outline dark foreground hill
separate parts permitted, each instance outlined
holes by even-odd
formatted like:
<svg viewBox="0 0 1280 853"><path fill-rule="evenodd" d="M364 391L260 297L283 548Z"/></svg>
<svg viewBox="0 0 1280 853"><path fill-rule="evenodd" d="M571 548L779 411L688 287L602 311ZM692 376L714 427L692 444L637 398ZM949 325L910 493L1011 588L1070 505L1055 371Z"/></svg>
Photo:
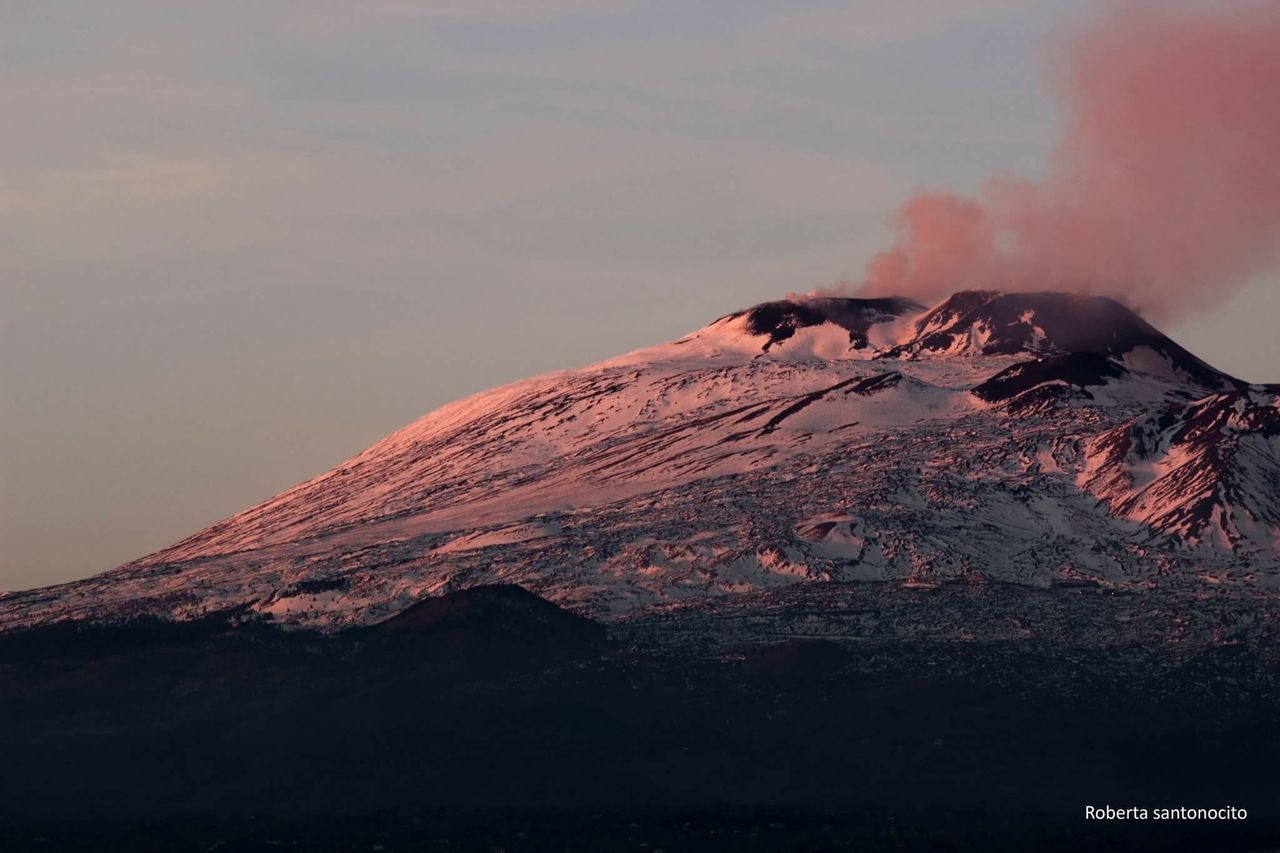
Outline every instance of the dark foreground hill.
<svg viewBox="0 0 1280 853"><path fill-rule="evenodd" d="M1066 646L1021 642L731 641L725 634L668 626L679 646L651 644L652 625L604 629L515 587L484 587L431 600L379 625L330 635L283 631L229 612L182 624L143 620L113 628L65 623L0 636L0 848L20 850L497 849L1147 849L1154 843L1197 849L1266 849L1280 835L1275 664L1236 644L1177 654L1167 648ZM1247 821L1120 825L1082 820L1087 805L1239 807L1249 811Z"/></svg>

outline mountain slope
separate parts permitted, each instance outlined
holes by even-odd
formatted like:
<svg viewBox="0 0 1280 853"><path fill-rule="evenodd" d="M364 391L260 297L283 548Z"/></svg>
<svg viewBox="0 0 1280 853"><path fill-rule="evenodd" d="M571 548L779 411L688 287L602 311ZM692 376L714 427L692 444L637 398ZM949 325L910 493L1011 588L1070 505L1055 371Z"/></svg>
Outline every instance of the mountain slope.
<svg viewBox="0 0 1280 853"><path fill-rule="evenodd" d="M444 406L330 471L148 557L84 582L0 597L0 628L74 616L107 619L142 612L182 619L238 605L290 624L328 628L383 619L434 593L490 583L516 583L594 616L617 617L656 607L809 582L871 580L927 585L954 578L1047 586L1083 577L1112 587L1195 586L1205 579L1267 587L1275 571L1277 477L1274 388L1249 387L1203 363L1115 301L1074 295L965 292L927 310L901 298L784 300L730 314L679 340L584 368L528 379ZM1224 534L1205 535L1211 520ZM1194 507L1182 496L1193 485Z"/></svg>
<svg viewBox="0 0 1280 853"><path fill-rule="evenodd" d="M1204 544L1237 551L1266 554L1275 550L1280 521L1280 407L1275 386L1211 396L1191 404L1173 406L1156 415L1144 415L1092 439L1087 445L1085 469L1079 478L1083 486L1107 502L1116 515L1140 521L1152 529L1175 536L1191 544Z"/></svg>

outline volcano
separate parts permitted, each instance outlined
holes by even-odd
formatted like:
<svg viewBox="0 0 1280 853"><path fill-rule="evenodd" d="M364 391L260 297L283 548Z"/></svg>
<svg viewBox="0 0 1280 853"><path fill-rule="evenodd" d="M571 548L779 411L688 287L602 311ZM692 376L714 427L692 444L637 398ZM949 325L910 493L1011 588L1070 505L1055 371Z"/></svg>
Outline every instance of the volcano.
<svg viewBox="0 0 1280 853"><path fill-rule="evenodd" d="M901 589L998 582L1036 591L1078 585L1129 593L1266 595L1280 578L1280 386L1250 385L1212 368L1115 300L1074 294L966 291L928 307L903 299L813 298L769 302L722 317L680 339L576 370L547 374L475 395L433 411L335 468L151 555L87 580L0 597L0 630L71 619L104 623L143 615L184 621L227 610L285 625L328 631L380 622L431 597L485 585L516 584L579 614L614 622L711 602L736 607L788 591L808 596L868 581Z"/></svg>

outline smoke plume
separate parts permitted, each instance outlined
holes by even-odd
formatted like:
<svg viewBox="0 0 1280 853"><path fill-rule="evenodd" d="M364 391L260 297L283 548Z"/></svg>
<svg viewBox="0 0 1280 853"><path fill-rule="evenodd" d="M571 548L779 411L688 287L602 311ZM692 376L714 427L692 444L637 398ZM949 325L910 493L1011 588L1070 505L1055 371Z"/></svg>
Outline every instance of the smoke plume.
<svg viewBox="0 0 1280 853"><path fill-rule="evenodd" d="M1033 290L1058 289L1109 294L1164 319L1221 299L1280 258L1280 1L1197 6L1166 0L1125 4L1105 18L1061 41L1050 62L1050 85L1064 107L1064 126L1040 182L1003 177L988 181L974 198L946 192L920 193L906 202L895 216L896 242L869 262L862 290L869 295L902 294L925 302L962 289Z"/></svg>

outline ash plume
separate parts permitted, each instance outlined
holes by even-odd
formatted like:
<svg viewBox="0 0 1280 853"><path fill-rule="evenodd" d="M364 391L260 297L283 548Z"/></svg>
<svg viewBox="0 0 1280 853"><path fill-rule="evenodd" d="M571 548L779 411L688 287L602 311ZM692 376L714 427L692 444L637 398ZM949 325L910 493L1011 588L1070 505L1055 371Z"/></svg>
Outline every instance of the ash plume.
<svg viewBox="0 0 1280 853"><path fill-rule="evenodd" d="M1051 90L1064 107L1064 125L1040 181L997 176L972 196L943 191L917 193L894 214L895 244L869 261L861 289L867 295L899 294L927 302L960 289L1036 290L1061 289L1117 296L1155 318L1166 319L1220 301L1280 258L1280 2L1200 4L1169 1L1126 3L1058 43L1048 62Z"/></svg>

